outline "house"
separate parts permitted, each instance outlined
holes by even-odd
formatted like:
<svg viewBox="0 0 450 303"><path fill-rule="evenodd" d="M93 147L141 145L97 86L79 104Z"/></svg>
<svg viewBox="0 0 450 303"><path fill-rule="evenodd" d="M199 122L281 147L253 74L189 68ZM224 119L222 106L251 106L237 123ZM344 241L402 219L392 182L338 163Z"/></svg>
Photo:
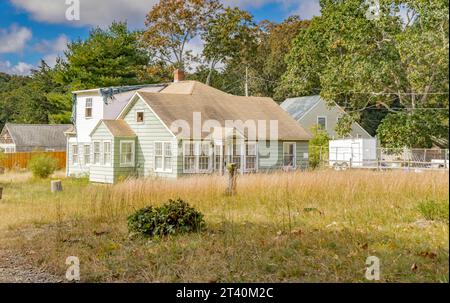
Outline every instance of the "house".
<svg viewBox="0 0 450 303"><path fill-rule="evenodd" d="M316 96L300 97L288 99L281 104L281 107L287 112L304 127L310 131L314 126L318 126L322 129L326 130L331 137L335 139L339 138L335 130L337 123L342 116L347 114L339 105L335 104L330 108L325 101L318 95ZM355 122L352 126L352 130L348 137L370 139L372 137L365 129Z"/></svg>
<svg viewBox="0 0 450 303"><path fill-rule="evenodd" d="M234 96L195 81L184 81L184 76L180 71L176 71L175 81L165 85L141 88L128 92L128 97L118 93L114 98L121 100L121 105L115 104L116 108L123 108L114 118L101 95L103 90L76 91L76 121L74 129L66 133L68 137L68 156L67 175L88 175L92 182L111 183L128 176L177 178L188 175L218 173L224 172L228 163L236 163L240 172L245 173L279 169L290 169L305 168L308 164L308 142L311 136L270 98Z"/></svg>
<svg viewBox="0 0 450 303"><path fill-rule="evenodd" d="M24 124L20 124L6 123L0 135L0 151L2 150L6 153L41 151L66 151L66 139L64 132L70 129L73 125L46 125Z"/></svg>

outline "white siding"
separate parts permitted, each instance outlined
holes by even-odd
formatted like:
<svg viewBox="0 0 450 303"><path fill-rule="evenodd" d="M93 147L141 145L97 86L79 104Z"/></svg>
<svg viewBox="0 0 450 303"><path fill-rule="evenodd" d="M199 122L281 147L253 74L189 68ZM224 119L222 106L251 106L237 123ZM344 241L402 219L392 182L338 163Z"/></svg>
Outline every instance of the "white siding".
<svg viewBox="0 0 450 303"><path fill-rule="evenodd" d="M76 129L78 137L78 141L83 142L90 142L90 134L93 130L100 120L104 118L104 103L103 98L96 93L92 93L88 94L81 94L77 96L76 121ZM85 118L85 106L87 98L92 98L92 118Z"/></svg>

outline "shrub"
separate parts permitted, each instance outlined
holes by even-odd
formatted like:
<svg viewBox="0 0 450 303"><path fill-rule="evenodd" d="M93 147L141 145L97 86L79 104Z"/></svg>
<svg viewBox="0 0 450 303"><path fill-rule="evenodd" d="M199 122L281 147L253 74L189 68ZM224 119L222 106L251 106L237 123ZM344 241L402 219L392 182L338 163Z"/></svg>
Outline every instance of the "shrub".
<svg viewBox="0 0 450 303"><path fill-rule="evenodd" d="M425 219L435 221L439 221L448 222L449 220L449 202L447 201L426 200L421 202L418 206L418 208L421 213Z"/></svg>
<svg viewBox="0 0 450 303"><path fill-rule="evenodd" d="M32 172L34 177L43 178L47 178L54 173L57 168L58 164L58 161L52 157L47 155L37 155L39 156L35 156L29 161L28 165L28 169Z"/></svg>
<svg viewBox="0 0 450 303"><path fill-rule="evenodd" d="M168 235L172 235L180 233L196 232L202 230L205 224L202 214L193 208L189 206L189 204L180 199L176 200L169 200L168 203L158 208L149 207L139 210L128 218L128 227L130 232L152 237L159 237Z"/></svg>

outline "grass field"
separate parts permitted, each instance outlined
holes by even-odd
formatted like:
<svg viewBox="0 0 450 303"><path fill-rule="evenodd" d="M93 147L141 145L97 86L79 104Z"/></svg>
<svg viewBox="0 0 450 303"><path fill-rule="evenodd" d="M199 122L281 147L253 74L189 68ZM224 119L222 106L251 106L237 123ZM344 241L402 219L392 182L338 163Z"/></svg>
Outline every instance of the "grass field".
<svg viewBox="0 0 450 303"><path fill-rule="evenodd" d="M412 172L331 171L303 172L243 176L238 178L238 196L225 197L226 178L216 176L192 177L179 180L129 180L113 186L91 185L85 180L63 179L64 193L50 194L50 180L34 180L27 174L8 174L0 176L0 183L4 188L4 196L0 203L0 245L24 254L34 264L62 277L66 270L65 260L69 256L78 256L81 261L81 279L86 282L351 282L368 282L365 278L366 258L374 255L381 260L381 282L449 282L449 226L448 222L449 196L449 176L447 172L416 173ZM205 214L207 229L202 233L180 235L157 240L133 238L128 235L126 219L135 210L148 205L159 205L170 199L182 198Z"/></svg>

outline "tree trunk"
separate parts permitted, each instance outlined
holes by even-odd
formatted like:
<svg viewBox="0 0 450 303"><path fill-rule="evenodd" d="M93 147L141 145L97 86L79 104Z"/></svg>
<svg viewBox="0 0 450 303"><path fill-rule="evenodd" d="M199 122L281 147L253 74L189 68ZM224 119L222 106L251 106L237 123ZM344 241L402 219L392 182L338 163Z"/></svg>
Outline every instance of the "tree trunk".
<svg viewBox="0 0 450 303"><path fill-rule="evenodd" d="M5 168L1 167L0 168L0 175L4 174L5 170Z"/></svg>
<svg viewBox="0 0 450 303"><path fill-rule="evenodd" d="M52 193L61 192L63 190L62 186L62 182L59 180L55 180L57 181L51 181L51 191Z"/></svg>
<svg viewBox="0 0 450 303"><path fill-rule="evenodd" d="M0 187L0 201L2 199L3 187Z"/></svg>

